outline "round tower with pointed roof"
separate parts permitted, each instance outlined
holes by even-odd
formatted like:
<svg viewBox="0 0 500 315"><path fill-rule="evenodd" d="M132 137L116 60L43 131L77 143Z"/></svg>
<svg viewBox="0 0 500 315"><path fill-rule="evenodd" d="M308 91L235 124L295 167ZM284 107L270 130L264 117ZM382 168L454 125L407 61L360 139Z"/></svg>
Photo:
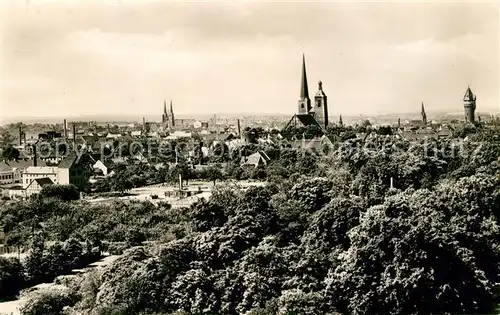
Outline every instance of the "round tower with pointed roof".
<svg viewBox="0 0 500 315"><path fill-rule="evenodd" d="M476 98L476 95L474 95L470 88L471 87L468 87L465 94L463 99L464 103L464 110L465 118L466 122L474 123L475 121Z"/></svg>

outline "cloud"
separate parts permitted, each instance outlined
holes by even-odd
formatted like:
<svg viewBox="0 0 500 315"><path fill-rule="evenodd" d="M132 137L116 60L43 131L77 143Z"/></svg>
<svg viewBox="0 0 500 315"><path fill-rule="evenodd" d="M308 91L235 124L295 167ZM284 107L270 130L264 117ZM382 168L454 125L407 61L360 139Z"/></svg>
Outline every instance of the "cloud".
<svg viewBox="0 0 500 315"><path fill-rule="evenodd" d="M361 3L315 2L311 3L215 2L206 3L156 2L82 2L37 4L32 0L30 5L6 5L0 13L2 23L1 66L1 102L5 115L66 115L77 112L116 113L157 113L164 98L173 99L181 113L242 111L294 113L299 89L301 53L305 51L312 94L316 87L313 83L321 79L330 98L332 115L395 110L412 110L423 99L428 101L430 109L455 108L467 84L471 84L482 100L498 101L498 5L469 3Z"/></svg>

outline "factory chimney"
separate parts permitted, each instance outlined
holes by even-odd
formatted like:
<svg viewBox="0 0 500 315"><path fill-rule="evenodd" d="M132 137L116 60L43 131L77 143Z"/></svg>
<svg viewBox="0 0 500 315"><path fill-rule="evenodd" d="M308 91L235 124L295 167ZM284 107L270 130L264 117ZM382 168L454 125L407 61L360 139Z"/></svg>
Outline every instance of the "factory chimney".
<svg viewBox="0 0 500 315"><path fill-rule="evenodd" d="M36 149L37 143L36 143L32 146L33 150L33 166L36 167L37 167L37 153Z"/></svg>
<svg viewBox="0 0 500 315"><path fill-rule="evenodd" d="M19 145L22 145L22 141L23 139L22 134L23 136L22 128L23 127L19 126Z"/></svg>
<svg viewBox="0 0 500 315"><path fill-rule="evenodd" d="M240 119L237 120L238 135L241 139L241 132Z"/></svg>
<svg viewBox="0 0 500 315"><path fill-rule="evenodd" d="M64 139L67 140L67 122L65 118L63 122L64 134Z"/></svg>

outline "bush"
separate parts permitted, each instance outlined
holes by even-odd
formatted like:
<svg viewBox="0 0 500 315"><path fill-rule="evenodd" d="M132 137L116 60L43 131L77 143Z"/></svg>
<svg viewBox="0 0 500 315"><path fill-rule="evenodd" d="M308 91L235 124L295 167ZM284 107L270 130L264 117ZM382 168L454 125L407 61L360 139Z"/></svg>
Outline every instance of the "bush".
<svg viewBox="0 0 500 315"><path fill-rule="evenodd" d="M21 306L20 310L22 315L53 315L60 314L66 306L72 306L76 302L76 298L67 290L50 288L48 289L40 289L30 294L29 294L27 302Z"/></svg>
<svg viewBox="0 0 500 315"><path fill-rule="evenodd" d="M69 184L71 185L48 185L44 186L40 192L39 197L44 198L50 197L54 197L64 201L68 201L80 199L80 194L76 186Z"/></svg>
<svg viewBox="0 0 500 315"><path fill-rule="evenodd" d="M13 296L17 294L22 287L24 282L24 279L22 270L22 266L17 258L8 258L0 257L0 298L4 298Z"/></svg>

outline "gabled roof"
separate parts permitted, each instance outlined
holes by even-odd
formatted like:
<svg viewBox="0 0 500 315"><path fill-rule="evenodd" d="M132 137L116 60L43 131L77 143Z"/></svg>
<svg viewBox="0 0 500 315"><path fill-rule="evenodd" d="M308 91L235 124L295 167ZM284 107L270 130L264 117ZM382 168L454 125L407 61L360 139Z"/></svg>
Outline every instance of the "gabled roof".
<svg viewBox="0 0 500 315"><path fill-rule="evenodd" d="M0 172L10 172L12 171L12 167L5 162L3 161L1 162L0 163Z"/></svg>
<svg viewBox="0 0 500 315"><path fill-rule="evenodd" d="M58 168L69 168L75 163L77 159L77 155L73 152L69 154L59 163Z"/></svg>
<svg viewBox="0 0 500 315"><path fill-rule="evenodd" d="M328 137L324 135L320 137L316 137L312 139L308 139L294 140L292 147L296 148L311 149L322 150L324 145L331 146L333 145L332 140Z"/></svg>
<svg viewBox="0 0 500 315"><path fill-rule="evenodd" d="M96 164L100 162L103 165L108 168L110 167L110 163L107 161L103 161L105 160L98 159L97 161L96 159L93 165L94 167L95 165Z"/></svg>
<svg viewBox="0 0 500 315"><path fill-rule="evenodd" d="M33 181L35 181L42 187L47 185L51 185L54 184L52 180L50 178L46 177L42 178L38 178Z"/></svg>
<svg viewBox="0 0 500 315"><path fill-rule="evenodd" d="M11 170L15 168L18 169L24 169L33 165L34 164L32 159L18 159L20 160L2 161L1 163L2 167L9 167ZM47 166L46 162L37 157L37 166L39 166L43 167Z"/></svg>
<svg viewBox="0 0 500 315"><path fill-rule="evenodd" d="M267 154L263 151L259 151L257 152L252 154L247 157L242 157L242 161L246 164L252 164L257 165L260 161L261 160L265 163L269 162L271 160Z"/></svg>
<svg viewBox="0 0 500 315"><path fill-rule="evenodd" d="M296 116L298 119L304 126L315 125L321 128L320 124L319 124L313 116L309 114L297 114Z"/></svg>
<svg viewBox="0 0 500 315"><path fill-rule="evenodd" d="M257 153L261 155L266 161L270 161L271 160L267 154L263 151L258 151Z"/></svg>

